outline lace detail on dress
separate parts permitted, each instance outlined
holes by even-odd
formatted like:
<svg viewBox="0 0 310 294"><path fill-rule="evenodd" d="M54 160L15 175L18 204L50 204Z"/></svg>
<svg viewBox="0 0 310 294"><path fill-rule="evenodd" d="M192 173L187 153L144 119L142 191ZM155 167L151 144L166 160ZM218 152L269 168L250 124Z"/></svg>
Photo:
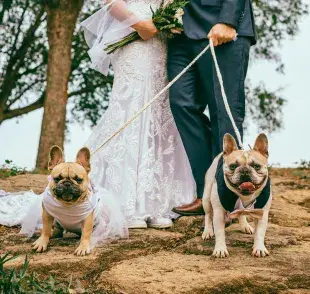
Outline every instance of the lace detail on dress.
<svg viewBox="0 0 310 294"><path fill-rule="evenodd" d="M194 195L194 183L186 154L171 113L168 95L164 95L121 133L95 154L92 160L92 180L119 199L122 204L124 213L129 222L132 218L161 217L173 217L171 210L174 206L191 202ZM91 150L95 149L160 91L167 84L166 65L166 43L157 38L147 41L137 41L117 51L112 58L112 63L115 77L109 107L104 116L93 132L87 143ZM150 5L160 6L161 1L151 0L130 0L127 7L136 14L148 17L152 15Z"/></svg>
<svg viewBox="0 0 310 294"><path fill-rule="evenodd" d="M154 11L155 10L161 5L155 0L143 1L143 3L140 2L142 1L135 0L131 0L133 1L128 1L128 9L132 12L139 17L144 18L152 18L152 12L151 7ZM147 2L149 3L144 3Z"/></svg>

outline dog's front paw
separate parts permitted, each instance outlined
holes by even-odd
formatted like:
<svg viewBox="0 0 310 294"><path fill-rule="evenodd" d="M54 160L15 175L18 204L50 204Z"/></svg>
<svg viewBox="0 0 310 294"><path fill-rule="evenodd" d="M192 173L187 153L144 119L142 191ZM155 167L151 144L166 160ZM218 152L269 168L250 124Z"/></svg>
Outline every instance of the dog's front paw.
<svg viewBox="0 0 310 294"><path fill-rule="evenodd" d="M253 246L253 250L252 255L255 257L264 257L269 256L269 253L264 244L260 245L255 245Z"/></svg>
<svg viewBox="0 0 310 294"><path fill-rule="evenodd" d="M250 224L246 223L247 224L243 224L241 227L242 232L248 234L252 234L254 233L254 229L253 228Z"/></svg>
<svg viewBox="0 0 310 294"><path fill-rule="evenodd" d="M78 256L83 256L87 255L91 253L91 248L89 242L83 242L85 243L81 243L77 249L76 249L74 254Z"/></svg>
<svg viewBox="0 0 310 294"><path fill-rule="evenodd" d="M49 239L47 238L41 237L35 241L32 245L33 251L34 249L37 253L41 253L47 250L47 245L48 247Z"/></svg>
<svg viewBox="0 0 310 294"><path fill-rule="evenodd" d="M215 246L215 248L213 252L213 256L217 258L224 258L229 256L229 254L226 246Z"/></svg>
<svg viewBox="0 0 310 294"><path fill-rule="evenodd" d="M205 228L202 235L202 239L205 240L212 239L214 237L214 233L213 228L209 229L211 228L207 229L209 228Z"/></svg>

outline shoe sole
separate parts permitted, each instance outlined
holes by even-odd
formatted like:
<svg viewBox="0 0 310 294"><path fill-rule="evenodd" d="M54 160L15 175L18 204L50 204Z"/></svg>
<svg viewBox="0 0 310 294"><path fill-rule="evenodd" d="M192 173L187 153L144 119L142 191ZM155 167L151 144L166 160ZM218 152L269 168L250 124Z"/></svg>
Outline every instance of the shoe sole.
<svg viewBox="0 0 310 294"><path fill-rule="evenodd" d="M147 229L148 226L146 225L141 225L137 226L134 226L130 227L129 225L128 229Z"/></svg>
<svg viewBox="0 0 310 294"><path fill-rule="evenodd" d="M147 227L150 228L154 228L161 229L170 228L174 225L173 224L167 225L160 225L152 224L148 224Z"/></svg>
<svg viewBox="0 0 310 294"><path fill-rule="evenodd" d="M182 216L201 216L206 214L202 212L183 212L172 209L172 211Z"/></svg>

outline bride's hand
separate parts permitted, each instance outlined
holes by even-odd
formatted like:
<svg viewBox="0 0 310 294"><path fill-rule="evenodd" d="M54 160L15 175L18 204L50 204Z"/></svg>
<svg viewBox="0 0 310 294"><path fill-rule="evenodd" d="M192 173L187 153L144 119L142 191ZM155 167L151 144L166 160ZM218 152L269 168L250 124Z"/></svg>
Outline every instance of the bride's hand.
<svg viewBox="0 0 310 294"><path fill-rule="evenodd" d="M148 20L143 20L139 22L132 26L138 33L143 40L148 40L154 37L158 32L158 31L151 18Z"/></svg>

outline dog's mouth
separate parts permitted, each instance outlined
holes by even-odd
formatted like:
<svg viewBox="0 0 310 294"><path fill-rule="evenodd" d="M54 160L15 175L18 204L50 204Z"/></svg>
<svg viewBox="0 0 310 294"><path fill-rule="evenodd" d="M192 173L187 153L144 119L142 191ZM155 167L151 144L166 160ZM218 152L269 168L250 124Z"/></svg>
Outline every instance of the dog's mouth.
<svg viewBox="0 0 310 294"><path fill-rule="evenodd" d="M240 184L233 184L231 183L234 188L241 194L245 196L251 195L256 191L263 185L261 184L255 184L250 181L247 181Z"/></svg>
<svg viewBox="0 0 310 294"><path fill-rule="evenodd" d="M243 182L242 184L238 186L238 190L242 193L240 194L246 195L250 195L254 193L258 188L258 187L251 182Z"/></svg>
<svg viewBox="0 0 310 294"><path fill-rule="evenodd" d="M69 202L71 202L74 198L75 197L71 194L64 194L60 196L62 197L61 198L66 201Z"/></svg>

